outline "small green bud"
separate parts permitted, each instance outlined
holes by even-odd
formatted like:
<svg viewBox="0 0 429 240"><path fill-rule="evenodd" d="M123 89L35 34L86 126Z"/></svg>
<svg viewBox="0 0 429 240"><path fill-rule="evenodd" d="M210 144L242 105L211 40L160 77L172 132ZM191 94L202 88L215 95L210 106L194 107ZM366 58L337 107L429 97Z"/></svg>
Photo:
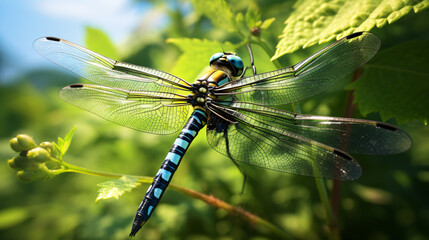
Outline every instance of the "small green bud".
<svg viewBox="0 0 429 240"><path fill-rule="evenodd" d="M53 142L43 142L40 144L40 148L41 147L49 151L50 155L54 158L58 158L60 154L56 147L51 143Z"/></svg>
<svg viewBox="0 0 429 240"><path fill-rule="evenodd" d="M16 165L15 160L15 158L11 158L13 159L9 159L8 162L9 167L13 168L14 169L18 169L20 168Z"/></svg>
<svg viewBox="0 0 429 240"><path fill-rule="evenodd" d="M36 162L26 157L22 156L19 156L14 158L14 162L16 167L16 169L31 170L37 170L39 167L39 163Z"/></svg>
<svg viewBox="0 0 429 240"><path fill-rule="evenodd" d="M34 148L28 151L27 156L29 158L38 162L42 163L48 161L50 156L49 152L45 149L40 147L36 147L38 148Z"/></svg>
<svg viewBox="0 0 429 240"><path fill-rule="evenodd" d="M42 142L41 144L40 142L40 147L41 147L48 150L48 149L52 149L54 147L52 143L53 142Z"/></svg>
<svg viewBox="0 0 429 240"><path fill-rule="evenodd" d="M27 149L20 145L17 138L12 138L9 142L11 147L15 152L19 152L27 150Z"/></svg>
<svg viewBox="0 0 429 240"><path fill-rule="evenodd" d="M21 181L25 182L29 182L35 180L36 180L42 177L42 174L40 172L24 170L20 170L22 171L18 171L17 176Z"/></svg>
<svg viewBox="0 0 429 240"><path fill-rule="evenodd" d="M33 148L37 147L37 146L34 141L30 136L24 134L20 134L16 136L18 142L24 150L29 150Z"/></svg>

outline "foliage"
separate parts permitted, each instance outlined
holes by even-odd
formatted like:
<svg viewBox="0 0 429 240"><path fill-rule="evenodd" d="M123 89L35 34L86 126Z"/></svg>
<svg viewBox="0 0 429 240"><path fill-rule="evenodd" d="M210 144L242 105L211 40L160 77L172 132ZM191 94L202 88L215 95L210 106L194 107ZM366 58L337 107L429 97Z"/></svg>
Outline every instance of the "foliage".
<svg viewBox="0 0 429 240"><path fill-rule="evenodd" d="M276 52L272 59L276 59L285 54L295 51L301 47L305 48L314 45L330 41L335 38L339 39L354 32L363 31L369 31L375 27L381 28L388 23L390 24L398 20L413 11L416 13L429 7L429 1L425 0L415 1L387 0L359 1L333 0L300 0L294 5L295 10L288 18L285 22L285 27L279 41Z"/></svg>
<svg viewBox="0 0 429 240"><path fill-rule="evenodd" d="M62 159L62 157L68 150L70 146L71 142L71 141L76 130L76 128L75 126L72 130L65 135L64 139L63 139L59 137L58 140L58 144L54 143L53 144L55 147L60 153L60 154L59 158Z"/></svg>
<svg viewBox="0 0 429 240"><path fill-rule="evenodd" d="M207 64L210 55L219 51L235 51L248 61L246 43L251 42L258 72L263 72L294 63L316 51L311 45L328 41L358 29L372 29L381 38L383 50L370 62L364 66L362 77L346 89L354 89L358 108L367 118L397 121L414 139L414 146L409 152L392 156L356 156L365 172L357 182L344 183L341 194L339 223L341 236L345 239L424 239L429 233L425 225L428 221L429 197L426 190L429 179L427 170L428 158L429 131L420 123L426 121L428 114L427 100L428 78L425 65L428 61L427 47L429 14L426 9L429 1L413 1L409 4L396 1L283 1L203 1L193 0L193 10L171 7L171 1L157 1L158 10L163 9L172 20L156 33L142 34L139 28L123 46L113 42L99 28L87 27L86 47L118 60L118 51L132 53L121 60L170 72L191 82ZM0 202L0 236L5 239L123 239L128 235L132 218L150 179L156 173L175 136L154 136L133 131L100 119L60 101L57 94L60 87L80 80L58 71L38 70L25 73L16 78L13 85L0 86L0 99L3 110L0 114L1 132L0 156L5 160L20 157L11 153L8 142L11 137L23 132L41 139L56 139L59 133L78 125L72 145L68 148L72 135L57 143L63 154L68 149L66 160L102 172L126 173L94 178L83 174L62 174L49 181L34 181L24 185L17 181L14 172L5 164L1 167ZM276 239L277 235L258 224L252 224L234 216L223 207L201 203L220 199L260 216L296 238L307 239L328 239L326 214L323 208L313 179L276 173L250 167L245 169L247 177L244 193L240 194L243 177L231 161L209 148L202 131L190 148L155 214L145 226L140 236L149 239L196 239L223 238L246 239ZM330 91L300 104L304 113L343 116L347 98L344 83ZM205 199L185 196L174 184L216 196ZM267 60L274 56L274 47L292 52L302 47L308 48L276 59L274 65ZM31 170L37 158L16 171ZM120 200L108 199L94 204L94 200L121 195ZM137 183L134 175L150 177ZM25 146L13 148L19 152L30 150ZM76 167L74 172L83 172L82 167ZM142 25L152 24L146 20ZM356 110L355 117L361 117Z"/></svg>
<svg viewBox="0 0 429 240"><path fill-rule="evenodd" d="M429 98L427 94L429 91L429 86L427 82L429 78L429 70L427 67L427 60L425 56L429 56L429 41L410 41L378 53L370 63L365 66L365 71L363 75L359 80L350 85L349 89L355 89L355 101L359 103L360 111L365 115L374 112L380 112L381 118L385 121L391 118L395 117L399 123L416 120L427 122L429 114ZM379 99L389 99L389 101L380 101Z"/></svg>
<svg viewBox="0 0 429 240"><path fill-rule="evenodd" d="M121 178L104 182L97 185L101 188L98 191L98 195L96 199L96 201L98 201L102 199L106 199L111 198L113 197L117 199L123 194L126 192L129 192L140 185L138 181L139 179L135 177L129 176L123 176Z"/></svg>

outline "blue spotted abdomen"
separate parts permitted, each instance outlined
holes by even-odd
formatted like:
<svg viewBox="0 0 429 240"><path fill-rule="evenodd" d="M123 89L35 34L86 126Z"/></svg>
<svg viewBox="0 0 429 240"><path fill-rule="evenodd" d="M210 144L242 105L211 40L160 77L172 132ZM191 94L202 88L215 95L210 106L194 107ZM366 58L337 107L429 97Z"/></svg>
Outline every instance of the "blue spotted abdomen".
<svg viewBox="0 0 429 240"><path fill-rule="evenodd" d="M148 189L141 204L138 209L134 220L130 236L134 236L137 231L142 227L149 218L159 202L180 163L181 160L189 146L199 131L205 126L207 119L207 114L202 110L196 108L177 138L174 143L162 164L151 185Z"/></svg>

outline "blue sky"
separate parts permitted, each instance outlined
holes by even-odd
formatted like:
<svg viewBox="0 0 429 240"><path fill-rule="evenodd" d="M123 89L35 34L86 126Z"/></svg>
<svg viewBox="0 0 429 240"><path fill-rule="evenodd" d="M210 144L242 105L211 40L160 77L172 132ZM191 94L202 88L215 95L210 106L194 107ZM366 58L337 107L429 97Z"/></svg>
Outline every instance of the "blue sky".
<svg viewBox="0 0 429 240"><path fill-rule="evenodd" d="M0 83L4 82L24 70L45 66L50 63L35 52L32 46L34 40L40 37L47 36L53 36L63 38L83 46L85 26L90 26L99 28L106 32L112 39L115 43L123 42L129 34L138 26L139 22L146 12L150 11L151 6L147 3L137 3L131 0L40 0L36 1L20 0L11 0L9 1L0 1L0 53L3 60L3 66L0 67Z"/></svg>

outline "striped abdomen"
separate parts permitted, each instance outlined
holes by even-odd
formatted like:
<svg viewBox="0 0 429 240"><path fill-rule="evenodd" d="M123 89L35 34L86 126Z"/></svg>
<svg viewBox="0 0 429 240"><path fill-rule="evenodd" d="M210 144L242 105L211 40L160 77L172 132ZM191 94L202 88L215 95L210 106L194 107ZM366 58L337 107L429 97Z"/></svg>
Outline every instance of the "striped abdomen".
<svg viewBox="0 0 429 240"><path fill-rule="evenodd" d="M149 218L159 202L161 198L172 178L174 173L179 165L181 160L190 144L201 129L205 126L207 119L207 114L202 110L196 109L192 114L174 143L162 164L151 185L148 189L143 200L138 209L134 220L130 236L134 236L137 232L146 222Z"/></svg>

